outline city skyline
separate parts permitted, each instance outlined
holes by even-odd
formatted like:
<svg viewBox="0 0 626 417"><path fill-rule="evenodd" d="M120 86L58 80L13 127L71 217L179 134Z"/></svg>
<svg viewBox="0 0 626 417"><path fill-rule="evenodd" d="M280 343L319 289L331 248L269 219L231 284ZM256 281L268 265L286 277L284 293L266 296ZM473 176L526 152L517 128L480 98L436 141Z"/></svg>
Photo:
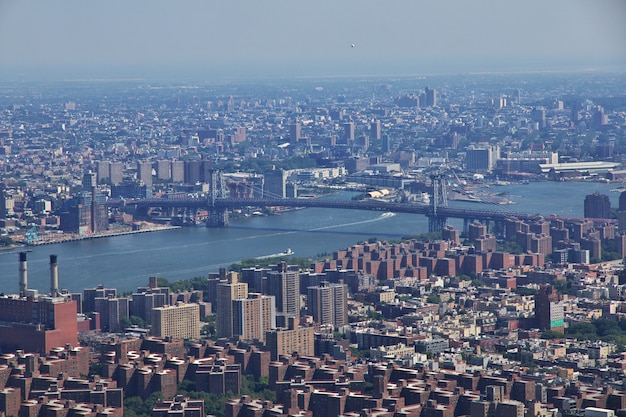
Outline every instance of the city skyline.
<svg viewBox="0 0 626 417"><path fill-rule="evenodd" d="M67 0L63 4L35 1L4 1L0 6L0 54L3 58L0 81L114 78L200 80L275 77L486 72L557 71L600 69L623 70L626 63L626 29L622 24L626 15L626 5L619 1L592 2L588 0L510 3L483 0L472 2L447 1L434 3L399 1L389 4L356 1L307 3L278 1L268 4L251 2L228 3L191 1L183 3L134 1L130 3L118 1L102 3Z"/></svg>

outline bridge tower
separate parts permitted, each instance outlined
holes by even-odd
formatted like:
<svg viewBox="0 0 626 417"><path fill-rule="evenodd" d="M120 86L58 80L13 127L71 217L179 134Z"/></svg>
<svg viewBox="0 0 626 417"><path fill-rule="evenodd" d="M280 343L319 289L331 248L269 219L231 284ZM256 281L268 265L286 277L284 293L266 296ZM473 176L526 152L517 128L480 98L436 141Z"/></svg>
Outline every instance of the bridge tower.
<svg viewBox="0 0 626 417"><path fill-rule="evenodd" d="M446 224L447 218L439 213L439 209L448 206L447 191L445 181L445 176L440 172L438 172L430 175L433 191L433 196L427 216L429 220L429 232L437 232L442 230Z"/></svg>
<svg viewBox="0 0 626 417"><path fill-rule="evenodd" d="M208 199L208 217L206 223L207 227L222 227L228 225L228 213L226 208L216 206L216 202L218 199L226 197L226 188L223 175L221 170L210 170L210 189Z"/></svg>

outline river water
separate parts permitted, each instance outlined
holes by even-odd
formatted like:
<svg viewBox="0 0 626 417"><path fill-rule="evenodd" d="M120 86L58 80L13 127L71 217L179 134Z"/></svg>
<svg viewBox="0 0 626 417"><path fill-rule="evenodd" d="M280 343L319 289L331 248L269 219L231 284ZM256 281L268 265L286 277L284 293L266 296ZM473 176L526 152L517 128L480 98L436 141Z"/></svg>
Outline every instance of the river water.
<svg viewBox="0 0 626 417"><path fill-rule="evenodd" d="M291 247L297 257L311 257L341 249L372 237L382 240L395 239L428 231L428 220L421 215L387 213L353 210L309 208L272 216L257 216L234 220L225 228L185 227L179 229L33 247L28 256L28 272L29 288L49 293L49 254L58 254L60 287L76 292L102 284L125 292L147 284L149 276L155 275L172 281L206 275L246 258L266 256L280 253ZM545 214L557 214L569 217L582 217L584 197L596 191L610 196L612 207L617 207L619 193L609 191L617 185L586 182L540 182L528 184L514 184L489 188L493 193L503 193L516 204L501 206L451 202L451 205ZM0 291L7 293L18 292L18 250L0 252ZM349 192L333 198L349 198ZM453 225L460 227L462 223L452 220Z"/></svg>

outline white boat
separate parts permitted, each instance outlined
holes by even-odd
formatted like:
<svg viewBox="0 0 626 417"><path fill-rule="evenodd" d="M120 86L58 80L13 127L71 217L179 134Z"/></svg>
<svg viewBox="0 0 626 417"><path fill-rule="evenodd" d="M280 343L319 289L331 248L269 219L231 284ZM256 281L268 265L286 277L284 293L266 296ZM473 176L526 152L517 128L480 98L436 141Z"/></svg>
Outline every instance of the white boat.
<svg viewBox="0 0 626 417"><path fill-rule="evenodd" d="M282 252L277 256L289 256L294 254L295 253L291 248L287 248L284 252Z"/></svg>

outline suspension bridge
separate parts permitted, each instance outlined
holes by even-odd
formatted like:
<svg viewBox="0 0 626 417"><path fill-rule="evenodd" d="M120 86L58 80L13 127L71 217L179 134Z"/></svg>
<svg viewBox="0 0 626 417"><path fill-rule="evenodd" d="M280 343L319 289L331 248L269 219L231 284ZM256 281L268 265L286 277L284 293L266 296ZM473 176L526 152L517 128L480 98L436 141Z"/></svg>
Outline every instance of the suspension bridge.
<svg viewBox="0 0 626 417"><path fill-rule="evenodd" d="M437 173L430 175L433 189L433 197L428 204L389 202L371 199L358 201L315 198L283 198L264 195L260 198L233 198L228 196L223 176L220 171L211 171L210 192L206 198L160 198L129 200L119 203L134 212L138 218L147 218L152 209L162 213L176 213L182 211L185 216L191 213L197 213L202 210L207 212L206 225L212 227L228 226L228 213L233 210L251 207L257 208L270 207L327 208L377 211L425 215L429 220L429 232L442 231L449 218L462 219L466 225L476 220L487 225L491 222L503 226L506 219L515 218L525 221L531 221L559 219L568 222L583 220L553 215L549 216L511 211L502 209L486 208L473 209L452 207L448 205L446 181L443 174ZM598 222L615 222L609 219L593 219Z"/></svg>

